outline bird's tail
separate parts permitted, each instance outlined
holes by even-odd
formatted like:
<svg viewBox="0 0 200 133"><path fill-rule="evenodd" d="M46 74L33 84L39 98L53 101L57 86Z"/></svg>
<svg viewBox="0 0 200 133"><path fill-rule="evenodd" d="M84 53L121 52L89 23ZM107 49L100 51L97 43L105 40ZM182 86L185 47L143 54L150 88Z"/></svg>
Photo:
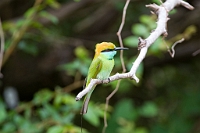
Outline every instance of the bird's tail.
<svg viewBox="0 0 200 133"><path fill-rule="evenodd" d="M92 93L95 87L93 88L92 89L86 96L83 102L83 105L81 110L80 113L81 114L83 115L87 113L89 101Z"/></svg>

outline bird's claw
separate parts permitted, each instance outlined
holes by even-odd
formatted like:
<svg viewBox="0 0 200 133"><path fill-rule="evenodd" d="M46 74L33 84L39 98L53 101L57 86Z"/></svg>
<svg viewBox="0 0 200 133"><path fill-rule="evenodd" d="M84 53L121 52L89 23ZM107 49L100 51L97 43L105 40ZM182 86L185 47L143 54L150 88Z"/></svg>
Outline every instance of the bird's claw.
<svg viewBox="0 0 200 133"><path fill-rule="evenodd" d="M105 83L110 83L111 79L110 81L110 78L107 79L108 81L109 82L105 81L104 83L104 80L101 81L103 85Z"/></svg>
<svg viewBox="0 0 200 133"><path fill-rule="evenodd" d="M108 79L108 83L112 82L111 81L109 77Z"/></svg>

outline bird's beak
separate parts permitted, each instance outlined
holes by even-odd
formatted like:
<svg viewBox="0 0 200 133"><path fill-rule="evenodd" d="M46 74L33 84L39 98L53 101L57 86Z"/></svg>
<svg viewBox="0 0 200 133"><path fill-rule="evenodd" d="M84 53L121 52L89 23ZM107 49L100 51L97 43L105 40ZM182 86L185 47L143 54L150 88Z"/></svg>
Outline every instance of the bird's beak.
<svg viewBox="0 0 200 133"><path fill-rule="evenodd" d="M128 48L122 47L117 47L113 50L117 51L120 50L128 50Z"/></svg>

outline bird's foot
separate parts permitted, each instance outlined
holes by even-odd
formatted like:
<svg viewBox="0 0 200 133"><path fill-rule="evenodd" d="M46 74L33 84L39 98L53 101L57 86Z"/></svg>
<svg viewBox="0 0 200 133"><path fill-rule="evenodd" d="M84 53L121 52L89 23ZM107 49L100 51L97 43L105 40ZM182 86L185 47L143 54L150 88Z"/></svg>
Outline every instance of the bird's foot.
<svg viewBox="0 0 200 133"><path fill-rule="evenodd" d="M109 77L108 79L108 83L112 82L111 81Z"/></svg>
<svg viewBox="0 0 200 133"><path fill-rule="evenodd" d="M101 80L101 81L102 84L107 83L105 84L110 83L111 80L109 79L111 78L106 79L109 81Z"/></svg>

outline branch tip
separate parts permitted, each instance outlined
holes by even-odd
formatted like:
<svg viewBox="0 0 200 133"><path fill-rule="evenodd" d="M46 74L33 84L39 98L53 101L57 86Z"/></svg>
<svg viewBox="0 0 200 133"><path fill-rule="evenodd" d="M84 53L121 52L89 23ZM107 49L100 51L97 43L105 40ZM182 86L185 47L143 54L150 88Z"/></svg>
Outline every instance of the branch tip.
<svg viewBox="0 0 200 133"><path fill-rule="evenodd" d="M186 2L182 0L180 3L180 5L181 5L190 10L194 10L194 7L187 2Z"/></svg>
<svg viewBox="0 0 200 133"><path fill-rule="evenodd" d="M82 98L76 97L75 100L78 101Z"/></svg>
<svg viewBox="0 0 200 133"><path fill-rule="evenodd" d="M175 46L179 43L182 43L185 39L183 37L182 39L177 41L172 45L171 50L171 52L169 48L168 51L172 58L174 58L175 52L175 48L174 50Z"/></svg>
<svg viewBox="0 0 200 133"><path fill-rule="evenodd" d="M168 32L166 31L164 31L162 35L163 37L167 37L168 36Z"/></svg>
<svg viewBox="0 0 200 133"><path fill-rule="evenodd" d="M200 49L194 52L193 53L192 55L195 56L199 54L200 53Z"/></svg>
<svg viewBox="0 0 200 133"><path fill-rule="evenodd" d="M146 7L150 8L152 10L151 13L154 14L158 15L159 6L157 4L153 3L153 4L146 5Z"/></svg>
<svg viewBox="0 0 200 133"><path fill-rule="evenodd" d="M139 83L139 79L134 73L131 78L132 79L133 79L137 82L135 83Z"/></svg>

